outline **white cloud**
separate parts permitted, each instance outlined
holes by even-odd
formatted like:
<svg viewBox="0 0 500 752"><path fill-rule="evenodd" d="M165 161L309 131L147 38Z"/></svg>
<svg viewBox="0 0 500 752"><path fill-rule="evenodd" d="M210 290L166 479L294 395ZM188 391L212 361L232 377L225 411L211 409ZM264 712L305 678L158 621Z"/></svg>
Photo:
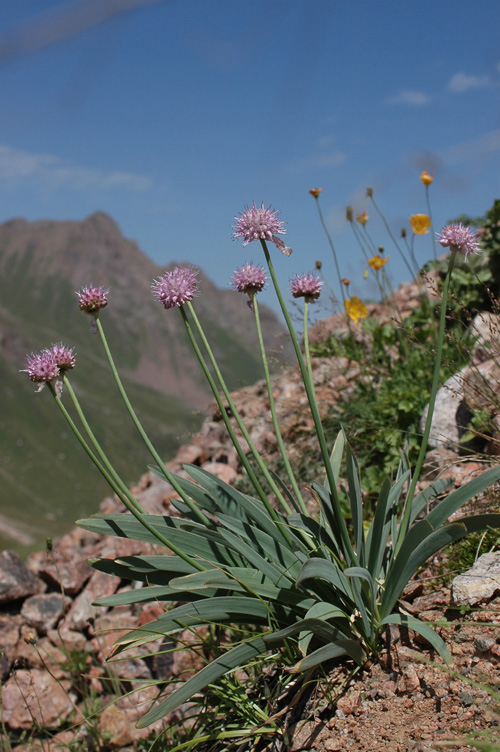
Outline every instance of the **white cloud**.
<svg viewBox="0 0 500 752"><path fill-rule="evenodd" d="M468 75L463 72L457 72L450 80L447 86L448 90L457 93L461 93L473 88L483 88L489 86L491 82L489 76L480 76Z"/></svg>
<svg viewBox="0 0 500 752"><path fill-rule="evenodd" d="M152 188L152 182L148 177L126 172L109 172L69 165L56 155L31 153L5 145L0 145L0 179L18 181L29 180L33 183L41 184L46 188L53 189L64 187L68 189L78 191L91 189L110 189L115 187L135 192L142 192Z"/></svg>
<svg viewBox="0 0 500 752"><path fill-rule="evenodd" d="M430 103L430 99L428 95L421 91L408 89L404 89L398 94L394 96L387 98L386 102L389 104L404 104L419 107L424 106Z"/></svg>

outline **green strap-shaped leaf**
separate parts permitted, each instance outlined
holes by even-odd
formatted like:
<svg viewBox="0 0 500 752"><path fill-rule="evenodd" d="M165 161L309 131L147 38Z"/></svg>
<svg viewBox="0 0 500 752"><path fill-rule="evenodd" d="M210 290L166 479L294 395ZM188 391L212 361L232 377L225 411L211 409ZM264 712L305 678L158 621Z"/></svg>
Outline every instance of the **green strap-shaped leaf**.
<svg viewBox="0 0 500 752"><path fill-rule="evenodd" d="M430 501L438 496L449 488L454 484L454 478L443 478L435 481L413 498L410 520L410 525L414 522L419 513L425 508Z"/></svg>
<svg viewBox="0 0 500 752"><path fill-rule="evenodd" d="M315 618L304 618L289 626L272 633L266 635L265 639L269 644L286 639L295 635L303 631L310 631L317 637L324 642L328 644L336 643L337 645L342 644L344 648L344 654L350 655L357 663L361 664L365 658L365 654L360 644L346 636L340 628L321 619Z"/></svg>
<svg viewBox="0 0 500 752"><path fill-rule="evenodd" d="M214 683L226 673L242 665L264 653L269 649L267 644L262 637L257 637L233 648L203 668L165 699L154 705L138 723L138 728L143 728L157 721L174 710L183 703L191 699L194 695L202 690L207 686Z"/></svg>
<svg viewBox="0 0 500 752"><path fill-rule="evenodd" d="M390 614L380 621L379 627L388 624L394 624L409 628L418 633L427 640L443 659L448 664L452 662L452 657L445 643L433 629L423 622L412 616L404 614Z"/></svg>
<svg viewBox="0 0 500 752"><path fill-rule="evenodd" d="M353 598L352 589L347 579L338 565L333 562L324 559L316 558L311 558L304 563L296 582L297 587L301 585L309 580L317 578L325 581L333 587L343 599L343 603L353 604Z"/></svg>
<svg viewBox="0 0 500 752"><path fill-rule="evenodd" d="M365 563L364 531L363 524L363 507L362 500L361 483L359 475L359 467L355 457L348 443L346 446L346 472L348 484L348 491L354 536L356 550L359 563L362 567Z"/></svg>
<svg viewBox="0 0 500 752"><path fill-rule="evenodd" d="M273 619L277 623L286 623L297 618L297 615L303 615L315 603L313 598L304 598L292 606L281 603L273 602L266 603L262 600L249 596L231 596L225 595L200 600L190 603L185 603L162 614L154 621L133 630L117 639L116 645L124 645L133 643L136 645L156 639L160 636L174 633L184 628L206 624L243 624L268 625Z"/></svg>
<svg viewBox="0 0 500 752"><path fill-rule="evenodd" d="M299 661L294 667L294 671L304 673L321 665L328 661L341 656L346 655L352 658L359 666L363 663L365 656L355 641L346 639L339 638L336 642L320 647ZM356 655L357 659L353 657Z"/></svg>
<svg viewBox="0 0 500 752"><path fill-rule="evenodd" d="M344 431L342 429L338 432L330 458L330 464L335 482L337 482L340 475L340 469L344 451L345 437ZM323 484L327 491L331 490L329 484L326 474Z"/></svg>
<svg viewBox="0 0 500 752"><path fill-rule="evenodd" d="M405 548L406 539L400 552L394 561L387 578L385 589L380 610L382 617L389 615L400 596L404 588L419 567L438 551L466 534L467 530L464 524L453 523L444 526L430 533L412 552L408 558ZM398 561L401 556L405 563L400 566Z"/></svg>
<svg viewBox="0 0 500 752"><path fill-rule="evenodd" d="M282 576L287 577L292 583L300 571L301 563L298 559L296 553L291 551L280 542L265 532L260 530L247 522L232 519L224 515L219 515L218 519L224 527L242 537L255 549L263 556L269 560L282 572Z"/></svg>
<svg viewBox="0 0 500 752"><path fill-rule="evenodd" d="M500 465L486 471L466 484L450 494L433 509L426 518L435 529L447 520L450 516L464 505L468 501L496 482L500 480Z"/></svg>
<svg viewBox="0 0 500 752"><path fill-rule="evenodd" d="M199 526L199 533L193 533L180 528L186 521L158 515L144 515L148 522L160 532L170 539L172 543L189 555L209 564L238 566L242 561L237 550L224 542L219 533L215 531L204 530L203 526ZM132 539L154 544L158 546L158 540L147 530L130 514L116 514L112 515L97 515L85 520L77 521L79 526L97 533Z"/></svg>

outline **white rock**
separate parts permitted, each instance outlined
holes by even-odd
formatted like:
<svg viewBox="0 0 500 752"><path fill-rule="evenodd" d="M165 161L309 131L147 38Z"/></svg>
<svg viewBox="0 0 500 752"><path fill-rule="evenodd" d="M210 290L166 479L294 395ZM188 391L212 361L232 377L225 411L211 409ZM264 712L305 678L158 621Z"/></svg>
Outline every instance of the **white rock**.
<svg viewBox="0 0 500 752"><path fill-rule="evenodd" d="M485 602L492 598L495 593L500 590L500 551L485 554L480 557L471 569L455 578L452 583L452 596L453 600L456 605L475 605L482 602Z"/></svg>

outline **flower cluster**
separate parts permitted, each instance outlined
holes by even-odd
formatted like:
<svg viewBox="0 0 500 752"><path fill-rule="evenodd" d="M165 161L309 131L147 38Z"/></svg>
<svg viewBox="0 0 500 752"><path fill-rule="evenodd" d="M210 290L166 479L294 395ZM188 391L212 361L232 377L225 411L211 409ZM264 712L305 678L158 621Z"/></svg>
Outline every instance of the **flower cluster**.
<svg viewBox="0 0 500 752"><path fill-rule="evenodd" d="M289 256L292 252L277 235L286 233L284 222L278 218L279 212L271 207L265 208L263 202L259 208L254 203L251 209L246 205L244 212L240 213L240 217L235 217L236 223L233 227L233 239L242 238L244 247L254 240L260 240L273 242L280 251L285 255Z"/></svg>
<svg viewBox="0 0 500 752"><path fill-rule="evenodd" d="M30 381L40 384L41 389L45 383L56 381L60 376L62 371L71 370L75 364L75 358L72 349L65 346L61 343L58 343L37 353L32 353L26 357L26 368L22 371L27 373Z"/></svg>
<svg viewBox="0 0 500 752"><path fill-rule="evenodd" d="M197 273L192 267L175 267L174 269L166 273L158 279L153 281L151 288L154 295L163 305L166 310L175 307L181 307L186 303L190 301L198 294Z"/></svg>
<svg viewBox="0 0 500 752"><path fill-rule="evenodd" d="M89 283L89 285L76 292L78 299L78 303L80 310L90 315L97 316L100 309L105 307L108 302L107 296L110 290L101 285L95 286Z"/></svg>
<svg viewBox="0 0 500 752"><path fill-rule="evenodd" d="M248 262L234 272L231 281L233 286L238 292L245 293L252 295L262 291L266 283L267 278L265 270L262 266L253 264L252 262Z"/></svg>
<svg viewBox="0 0 500 752"><path fill-rule="evenodd" d="M324 284L317 275L310 273L301 275L295 274L291 280L291 289L293 297L296 298L304 297L307 302L313 302L318 299L321 293L321 289Z"/></svg>
<svg viewBox="0 0 500 752"><path fill-rule="evenodd" d="M414 234L427 234L431 225L431 220L429 216L425 214L416 214L411 216L410 217L410 223Z"/></svg>
<svg viewBox="0 0 500 752"><path fill-rule="evenodd" d="M443 228L440 234L437 234L437 240L443 247L447 247L454 251L459 252L464 255L466 259L470 253L475 254L481 253L481 249L478 242L475 232L460 223L457 225L451 225Z"/></svg>

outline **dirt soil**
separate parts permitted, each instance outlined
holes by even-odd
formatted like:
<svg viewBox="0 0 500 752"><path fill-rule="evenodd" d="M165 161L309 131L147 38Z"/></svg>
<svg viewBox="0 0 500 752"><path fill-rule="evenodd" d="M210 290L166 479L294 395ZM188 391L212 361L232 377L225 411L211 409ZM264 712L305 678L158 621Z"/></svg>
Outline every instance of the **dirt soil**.
<svg viewBox="0 0 500 752"><path fill-rule="evenodd" d="M331 673L332 689L347 680L345 688L337 696L334 707L331 702L318 703L315 715L295 724L292 743L281 748L288 752L354 750L358 752L371 752L375 749L385 752L422 752L438 748L439 743L455 740L448 748L460 752L474 748L458 740L466 734L488 729L496 743L494 749L500 750L500 708L491 695L491 690L498 691L500 683L500 597L463 615L450 607L450 592L445 589L438 592L408 597L408 609L419 614L420 619L434 623L447 620L447 627L436 627L453 656L453 663L447 671L442 662L417 635L401 634L390 648L383 651L378 662L368 666L350 680L345 667L339 667ZM317 703L318 697L311 699L311 706Z"/></svg>

